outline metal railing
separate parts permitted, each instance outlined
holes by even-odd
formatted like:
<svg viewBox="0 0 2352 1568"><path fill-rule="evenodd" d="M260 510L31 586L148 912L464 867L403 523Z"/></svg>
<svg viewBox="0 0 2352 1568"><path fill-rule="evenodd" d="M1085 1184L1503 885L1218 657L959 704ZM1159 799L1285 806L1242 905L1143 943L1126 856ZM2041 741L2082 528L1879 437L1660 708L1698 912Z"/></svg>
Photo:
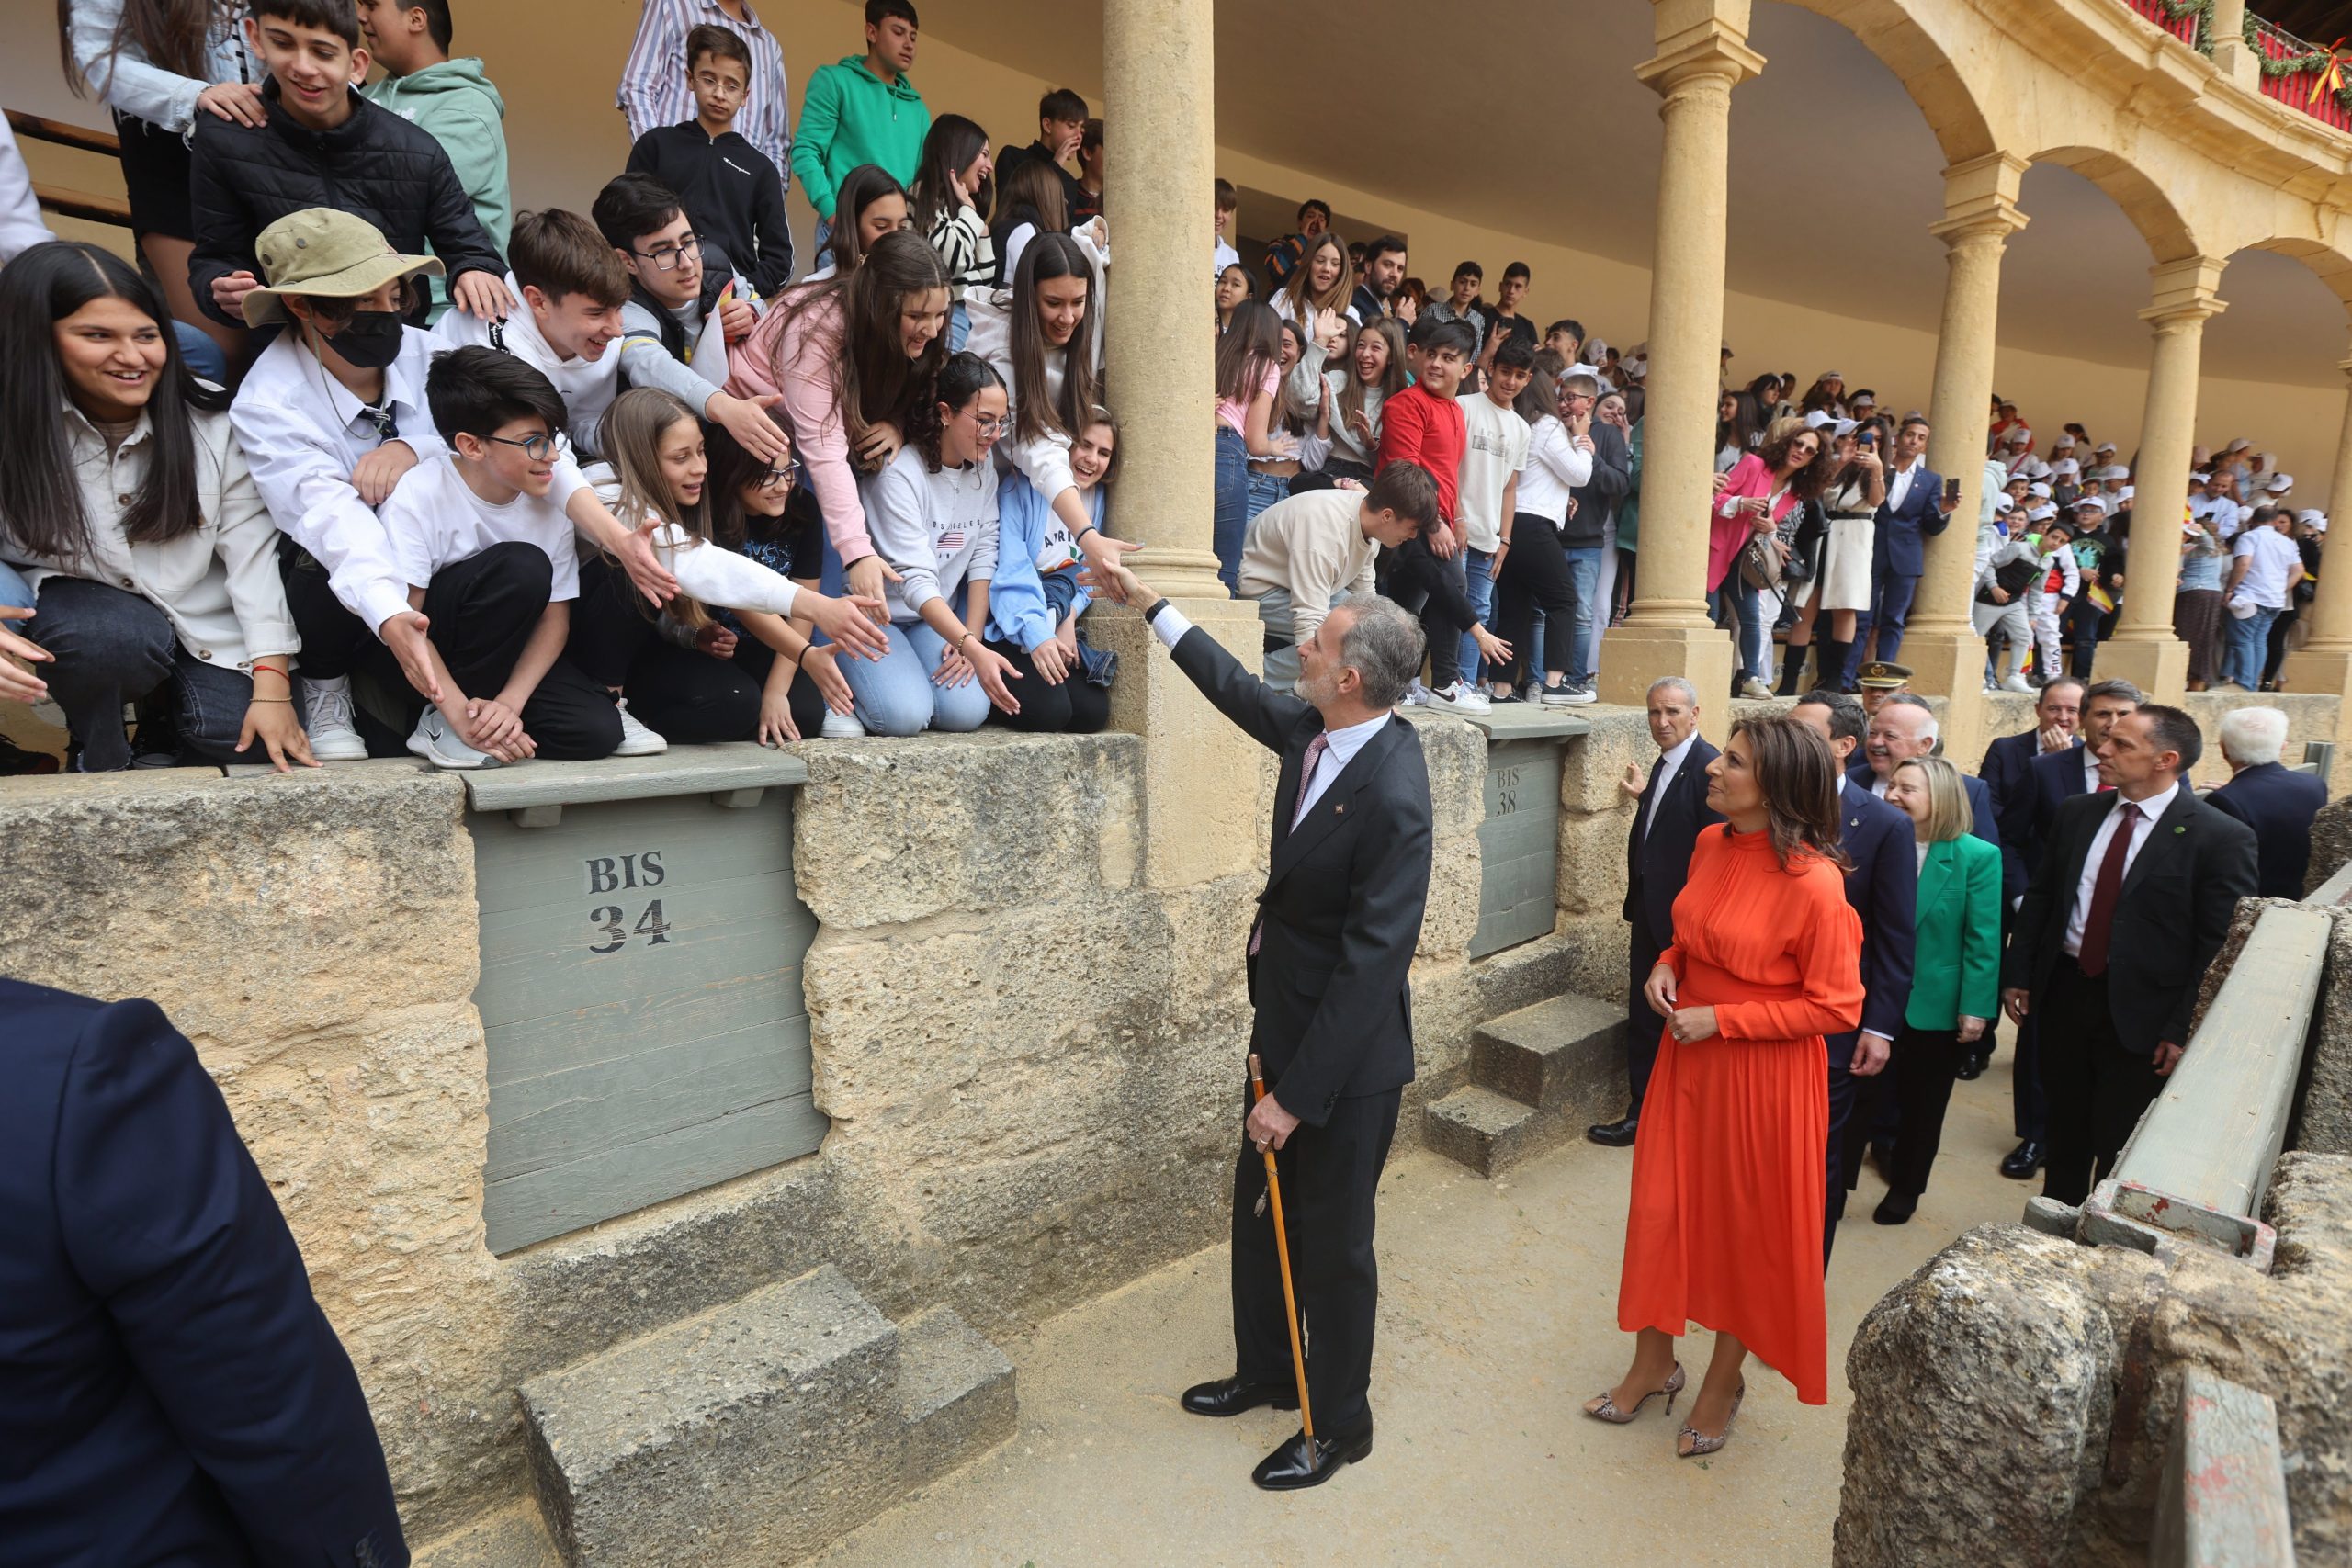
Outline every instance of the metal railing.
<svg viewBox="0 0 2352 1568"><path fill-rule="evenodd" d="M2274 74L2268 66L2278 61L2307 58L2326 51L2250 14L2246 29L2258 59L2265 63L2259 88L2264 96L2290 106L2338 130L2352 130L2352 111L2346 108L2334 87L2322 83L2323 65Z"/></svg>
<svg viewBox="0 0 2352 1568"><path fill-rule="evenodd" d="M2123 0L2130 8L2191 48L2206 49L2211 47L2199 37L2203 12L2192 6L2177 10L2167 0Z"/></svg>
<svg viewBox="0 0 2352 1568"><path fill-rule="evenodd" d="M2165 1462L2149 1558L2152 1568L2292 1568L2296 1561L2275 1404L2269 1396L2228 1381L2204 1367L2191 1365L2184 1371L2180 1404Z"/></svg>
<svg viewBox="0 0 2352 1568"><path fill-rule="evenodd" d="M17 137L115 158L120 153L116 135L12 109L6 111L7 123ZM36 181L33 188L40 206L48 212L99 223L129 228L131 215L124 197L95 195Z"/></svg>

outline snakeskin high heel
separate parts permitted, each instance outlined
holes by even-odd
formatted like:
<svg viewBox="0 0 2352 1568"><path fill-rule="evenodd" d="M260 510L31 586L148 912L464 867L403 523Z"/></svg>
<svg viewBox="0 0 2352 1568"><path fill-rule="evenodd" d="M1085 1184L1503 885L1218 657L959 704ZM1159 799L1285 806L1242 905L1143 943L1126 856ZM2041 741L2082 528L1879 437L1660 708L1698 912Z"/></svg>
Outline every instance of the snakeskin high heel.
<svg viewBox="0 0 2352 1568"><path fill-rule="evenodd" d="M1669 1377L1662 1386L1645 1394L1630 1411L1620 1410L1613 1403L1612 1391L1605 1391L1600 1395L1598 1406L1589 1404L1581 1407L1588 1416L1613 1424L1628 1424L1634 1420L1647 1403L1662 1394L1667 1398L1665 1411L1669 1416L1676 1398L1686 1385L1686 1374L1678 1361Z"/></svg>
<svg viewBox="0 0 2352 1568"><path fill-rule="evenodd" d="M1745 1390L1744 1381L1736 1393L1722 1433L1713 1437L1704 1437L1686 1423L1678 1435L1678 1456L1686 1459L1706 1456L1720 1451L1727 1442L1744 1397ZM1690 1439L1690 1447L1685 1450L1679 1446L1682 1438Z"/></svg>

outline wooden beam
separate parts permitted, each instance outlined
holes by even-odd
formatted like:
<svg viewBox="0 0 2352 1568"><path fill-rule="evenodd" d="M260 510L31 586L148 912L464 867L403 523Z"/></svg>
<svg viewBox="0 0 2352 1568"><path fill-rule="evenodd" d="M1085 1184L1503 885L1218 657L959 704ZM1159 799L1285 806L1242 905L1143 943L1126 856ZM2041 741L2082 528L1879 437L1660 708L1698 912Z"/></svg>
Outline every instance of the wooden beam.
<svg viewBox="0 0 2352 1568"><path fill-rule="evenodd" d="M62 216L129 228L131 220L130 212L125 198L95 196L38 182L34 186L36 197L42 209Z"/></svg>
<svg viewBox="0 0 2352 1568"><path fill-rule="evenodd" d="M111 133L11 109L6 111L7 121L18 137L113 156L119 155L119 137Z"/></svg>

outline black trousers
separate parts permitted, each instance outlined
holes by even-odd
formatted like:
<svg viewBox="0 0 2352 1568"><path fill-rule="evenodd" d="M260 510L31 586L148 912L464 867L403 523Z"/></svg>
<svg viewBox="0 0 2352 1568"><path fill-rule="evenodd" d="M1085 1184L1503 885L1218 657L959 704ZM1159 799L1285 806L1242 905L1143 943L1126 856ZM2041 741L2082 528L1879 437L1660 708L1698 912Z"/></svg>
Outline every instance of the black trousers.
<svg viewBox="0 0 2352 1568"><path fill-rule="evenodd" d="M1664 947L1652 931L1636 887L1634 916L1631 920L1626 1044L1631 1116L1639 1117L1667 1022L1648 1003L1643 989Z"/></svg>
<svg viewBox="0 0 2352 1568"><path fill-rule="evenodd" d="M1425 537L1416 536L1396 550L1383 550L1383 593L1419 617L1427 638L1431 688L1442 691L1460 678L1460 643L1476 618L1468 600L1459 554L1451 560L1440 559L1430 550Z"/></svg>
<svg viewBox="0 0 2352 1568"><path fill-rule="evenodd" d="M553 566L543 550L526 541L504 541L436 572L426 591L424 610L431 625L430 637L456 684L469 696L493 696L503 687L549 603ZM607 690L590 679L565 655L560 653L523 707L520 716L542 760L597 760L612 755L621 737L619 712Z"/></svg>
<svg viewBox="0 0 2352 1568"><path fill-rule="evenodd" d="M1893 1058L1902 1064L1892 1089L1900 1116L1893 1159L1893 1189L1917 1197L1927 1190L1952 1089L1962 1064L1975 1047L1960 1044L1957 1031L1922 1031L1906 1027L1893 1047Z"/></svg>
<svg viewBox="0 0 2352 1568"><path fill-rule="evenodd" d="M396 658L376 632L345 607L331 590L328 570L290 536L281 535L277 546L278 566L289 611L302 645L297 660L297 673L306 679L327 680L364 676L386 696L398 700L411 726L423 705L423 698L412 688ZM402 757L407 727L395 732L363 705L355 705L355 723L372 757ZM439 626L433 629L437 645Z"/></svg>
<svg viewBox="0 0 2352 1568"><path fill-rule="evenodd" d="M1515 515L1503 576L1497 585L1500 635L1514 649L1507 673L1512 688L1521 685L1536 607L1544 611L1547 627L1556 626L1572 633L1577 619L1577 593L1558 531L1544 517L1522 513ZM1544 666L1551 674L1565 674L1577 640L1571 634L1545 637Z"/></svg>
<svg viewBox="0 0 2352 1568"><path fill-rule="evenodd" d="M1865 1145L1874 1102L1857 1111L1857 1102L1875 1079L1856 1077L1849 1070L1858 1044L1859 1032L1826 1037L1828 1123L1825 1150L1825 1197L1824 1257L1825 1269L1833 1250L1837 1224L1844 1213L1846 1195L1852 1184L1847 1150L1850 1142L1857 1160ZM1850 1139L1849 1131L1855 1128L1866 1130L1861 1140Z"/></svg>
<svg viewBox="0 0 2352 1568"><path fill-rule="evenodd" d="M2048 1155L2043 1195L2075 1205L2086 1199L2095 1181L2110 1175L2121 1146L2163 1085L2150 1056L2127 1050L2115 1036L2106 976L2084 976L2075 960L2061 954L2051 980L2034 1007L2046 1024L2041 1034L2041 1070L2047 1100Z"/></svg>
<svg viewBox="0 0 2352 1568"><path fill-rule="evenodd" d="M580 562L580 598L573 604L566 658L600 688L621 690L633 717L673 743L694 744L753 739L762 698L759 682L733 660L675 646L662 635L649 605L619 565L600 553Z"/></svg>
<svg viewBox="0 0 2352 1568"><path fill-rule="evenodd" d="M804 739L818 737L826 715L826 705L821 693L805 671L796 668L787 694L792 720ZM747 635L739 635L733 658L736 666L749 675L753 684L763 692L777 655L770 647Z"/></svg>
<svg viewBox="0 0 2352 1568"><path fill-rule="evenodd" d="M1318 1435L1351 1437L1371 1425L1368 1393L1377 1298L1377 1267L1374 1250L1374 1197L1398 1119L1401 1089L1338 1100L1324 1126L1300 1125L1276 1154L1293 1273L1306 1337L1310 1400ZM1267 1186L1263 1157L1245 1133L1236 1166L1232 1230L1231 1287L1238 1373L1243 1380L1293 1386L1295 1376L1271 1210L1256 1212ZM1278 1082L1268 1090L1279 1100Z"/></svg>
<svg viewBox="0 0 2352 1568"><path fill-rule="evenodd" d="M1059 684L1050 683L1038 672L1030 656L1011 642L991 639L986 645L1012 663L1022 678L1007 682L1022 711L1010 716L991 706L989 720L1025 733L1097 733L1107 726L1110 709L1109 688L1093 685L1074 664Z"/></svg>

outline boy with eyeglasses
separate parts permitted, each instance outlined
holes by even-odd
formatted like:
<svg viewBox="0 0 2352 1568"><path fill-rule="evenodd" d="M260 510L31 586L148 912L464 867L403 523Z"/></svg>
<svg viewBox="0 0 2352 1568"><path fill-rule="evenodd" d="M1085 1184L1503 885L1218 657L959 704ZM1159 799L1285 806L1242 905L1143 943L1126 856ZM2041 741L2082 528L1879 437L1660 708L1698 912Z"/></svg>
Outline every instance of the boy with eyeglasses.
<svg viewBox="0 0 2352 1568"><path fill-rule="evenodd" d="M573 525L553 495L567 414L563 400L547 377L523 360L486 346L469 346L435 357L426 377L426 396L435 427L448 450L409 469L381 510L381 519L412 606L431 627L425 651L437 693L410 736L407 749L440 768L478 769L532 758L583 760L662 750L660 739L639 727L625 738L625 716L611 696L563 657L580 575Z"/></svg>
<svg viewBox="0 0 2352 1568"><path fill-rule="evenodd" d="M759 317L753 301L738 297L728 254L718 245L698 237L676 196L650 175L626 174L606 184L591 211L602 238L614 248L633 286L622 309L619 378L628 387L650 386L672 392L773 467L788 459L789 442L766 409L779 400L773 394L746 400L722 389L729 372L728 351L749 336Z"/></svg>
<svg viewBox="0 0 2352 1568"><path fill-rule="evenodd" d="M695 232L718 243L762 296L774 296L791 280L793 253L784 200L783 175L774 164L732 127L751 90L752 51L742 38L726 27L705 23L688 32L685 48L689 83L696 111L693 120L647 130L632 147L626 172L651 175L676 194Z"/></svg>

